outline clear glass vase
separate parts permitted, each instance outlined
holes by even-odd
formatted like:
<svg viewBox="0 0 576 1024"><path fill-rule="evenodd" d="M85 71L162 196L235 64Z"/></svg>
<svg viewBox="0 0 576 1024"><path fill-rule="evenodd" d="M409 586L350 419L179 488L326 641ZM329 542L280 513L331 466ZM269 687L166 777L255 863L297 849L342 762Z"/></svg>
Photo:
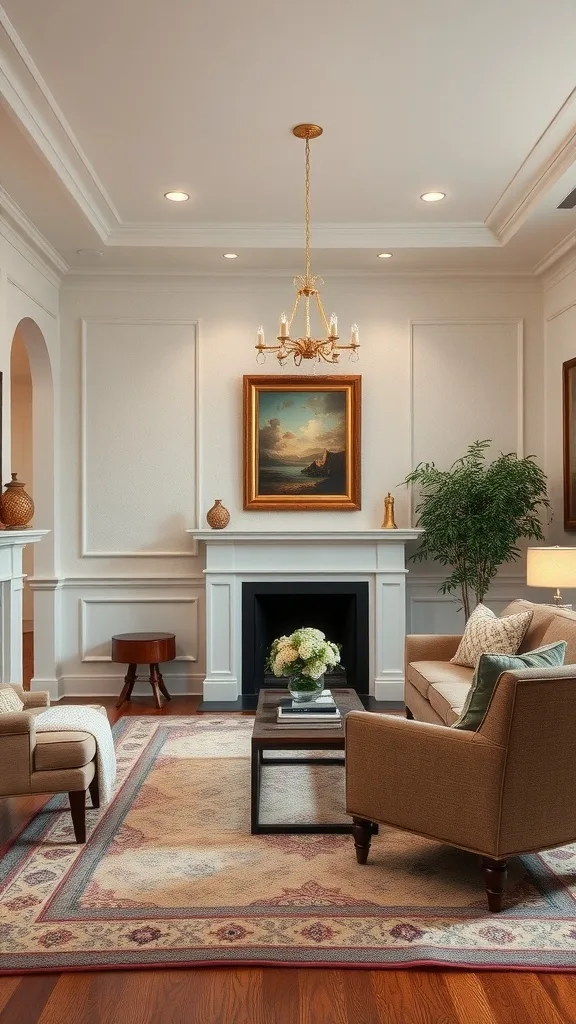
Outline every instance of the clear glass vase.
<svg viewBox="0 0 576 1024"><path fill-rule="evenodd" d="M288 689L293 700L297 702L308 702L316 700L320 695L324 688L324 677L322 676L315 680L305 676L296 676L288 678Z"/></svg>

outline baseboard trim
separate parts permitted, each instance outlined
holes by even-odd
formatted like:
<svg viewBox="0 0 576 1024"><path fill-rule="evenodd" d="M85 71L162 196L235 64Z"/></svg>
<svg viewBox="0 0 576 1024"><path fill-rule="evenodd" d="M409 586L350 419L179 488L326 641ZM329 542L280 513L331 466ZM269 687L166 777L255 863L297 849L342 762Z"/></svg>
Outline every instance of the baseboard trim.
<svg viewBox="0 0 576 1024"><path fill-rule="evenodd" d="M57 700L63 697L118 697L124 684L124 674L111 676L61 676L57 681L57 696L51 692L51 699ZM169 692L174 696L201 695L204 678L204 674L173 675L163 671L163 677ZM135 696L148 696L152 693L150 685L145 678L138 679L133 692ZM49 688L38 685L35 689Z"/></svg>

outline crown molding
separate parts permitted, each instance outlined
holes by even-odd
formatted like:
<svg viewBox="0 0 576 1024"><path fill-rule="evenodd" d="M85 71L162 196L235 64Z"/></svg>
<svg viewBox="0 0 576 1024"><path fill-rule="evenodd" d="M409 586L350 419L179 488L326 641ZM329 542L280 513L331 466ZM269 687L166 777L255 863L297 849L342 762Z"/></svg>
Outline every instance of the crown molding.
<svg viewBox="0 0 576 1024"><path fill-rule="evenodd" d="M7 222L23 237L24 241L32 246L33 251L37 251L47 264L48 269L57 274L59 279L69 271L69 266L63 258L27 216L4 188L0 184L0 218Z"/></svg>
<svg viewBox="0 0 576 1024"><path fill-rule="evenodd" d="M0 5L0 93L22 126L53 169L103 243L113 228L120 220L118 213L29 53L4 10Z"/></svg>
<svg viewBox="0 0 576 1024"><path fill-rule="evenodd" d="M534 267L534 272L536 276L547 275L550 270L555 272L545 279L545 287L549 287L556 282L553 278L564 276L566 262L571 262L574 258L574 251L576 248L576 230L571 232L558 242Z"/></svg>
<svg viewBox="0 0 576 1024"><path fill-rule="evenodd" d="M114 227L106 241L107 246L127 247L194 248L301 249L303 245L303 224L283 223L210 223L166 225L162 224L127 224ZM499 242L491 230L481 223L427 224L379 223L319 223L311 225L315 249L350 248L440 248L500 246Z"/></svg>
<svg viewBox="0 0 576 1024"><path fill-rule="evenodd" d="M574 89L538 140L502 194L486 219L485 225L491 229L502 246L511 239L534 209L540 204L547 193L576 160L576 89Z"/></svg>

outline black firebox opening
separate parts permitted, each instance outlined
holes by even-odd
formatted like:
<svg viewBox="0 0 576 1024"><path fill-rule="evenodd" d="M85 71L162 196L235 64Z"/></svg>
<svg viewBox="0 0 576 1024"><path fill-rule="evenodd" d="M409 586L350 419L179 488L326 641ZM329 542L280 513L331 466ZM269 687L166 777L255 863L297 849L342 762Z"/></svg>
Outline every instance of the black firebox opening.
<svg viewBox="0 0 576 1024"><path fill-rule="evenodd" d="M335 674L325 680L329 685L354 688L358 693L369 693L369 599L367 582L295 583L242 583L242 694L256 694L261 687L280 687L286 684L286 680L265 672L265 661L273 640L304 626L320 629L332 641L341 645L341 659L345 672Z"/></svg>

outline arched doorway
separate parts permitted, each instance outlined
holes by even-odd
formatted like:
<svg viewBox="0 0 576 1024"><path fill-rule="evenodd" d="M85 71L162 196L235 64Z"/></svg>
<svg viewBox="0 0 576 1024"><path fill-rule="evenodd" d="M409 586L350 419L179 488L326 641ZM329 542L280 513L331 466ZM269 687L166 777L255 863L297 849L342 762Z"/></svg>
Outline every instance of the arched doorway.
<svg viewBox="0 0 576 1024"><path fill-rule="evenodd" d="M10 357L10 445L3 445L4 463L2 467L3 483L9 478L9 472L16 472L34 499L35 509L33 524L51 530L51 534L44 539L48 544L25 546L23 553L23 570L28 579L24 581L23 602L23 619L24 681L27 686L34 673L33 635L34 625L34 595L28 581L35 575L47 576L53 574L54 556L53 539L54 517L54 414L53 381L49 354L43 334L36 322L26 316L18 322L12 337ZM5 464L9 453L10 465Z"/></svg>

